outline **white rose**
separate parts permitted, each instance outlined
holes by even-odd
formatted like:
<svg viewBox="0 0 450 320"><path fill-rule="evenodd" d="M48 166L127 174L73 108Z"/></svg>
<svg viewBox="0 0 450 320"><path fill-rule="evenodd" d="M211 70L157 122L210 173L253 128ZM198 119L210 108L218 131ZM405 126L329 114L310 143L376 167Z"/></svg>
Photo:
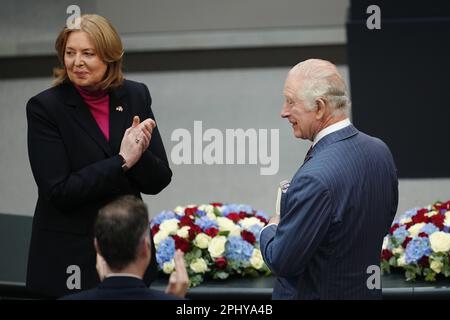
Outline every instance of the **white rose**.
<svg viewBox="0 0 450 320"><path fill-rule="evenodd" d="M189 236L189 232L190 226L184 226L178 230L176 234L180 237L183 238L187 239Z"/></svg>
<svg viewBox="0 0 450 320"><path fill-rule="evenodd" d="M212 212L213 213L209 212L206 214L206 217L210 219L211 220L215 221L217 220L217 216Z"/></svg>
<svg viewBox="0 0 450 320"><path fill-rule="evenodd" d="M397 264L400 268L401 267L406 265L405 255L403 254L398 258L397 263Z"/></svg>
<svg viewBox="0 0 450 320"><path fill-rule="evenodd" d="M434 216L435 215L439 213L436 211L431 211L427 213L426 212L425 216L430 217Z"/></svg>
<svg viewBox="0 0 450 320"><path fill-rule="evenodd" d="M175 235L179 227L178 225L179 223L178 219L167 219L161 223L159 228L164 231L168 233L168 234Z"/></svg>
<svg viewBox="0 0 450 320"><path fill-rule="evenodd" d="M194 245L201 249L205 249L209 247L208 246L211 240L211 237L204 233L198 233L194 240Z"/></svg>
<svg viewBox="0 0 450 320"><path fill-rule="evenodd" d="M448 211L445 213L445 217L444 224L445 226L450 227L450 211Z"/></svg>
<svg viewBox="0 0 450 320"><path fill-rule="evenodd" d="M439 261L433 260L430 264L430 268L438 274L442 271L443 265L443 263Z"/></svg>
<svg viewBox="0 0 450 320"><path fill-rule="evenodd" d="M245 229L249 229L252 226L256 224L262 227L264 227L264 223L259 220L258 218L254 217L248 217L250 218L245 218L239 221L240 225Z"/></svg>
<svg viewBox="0 0 450 320"><path fill-rule="evenodd" d="M219 227L219 231L233 231L236 227L235 223L232 220L225 217L217 217L217 222Z"/></svg>
<svg viewBox="0 0 450 320"><path fill-rule="evenodd" d="M241 231L242 231L240 227L238 225L234 225L234 228L231 230L230 231L229 236L239 236L241 235Z"/></svg>
<svg viewBox="0 0 450 320"><path fill-rule="evenodd" d="M408 217L400 219L400 224L406 224L412 221L411 217Z"/></svg>
<svg viewBox="0 0 450 320"><path fill-rule="evenodd" d="M383 251L385 249L387 249L389 241L388 237L386 237L388 236L384 237L382 247Z"/></svg>
<svg viewBox="0 0 450 320"><path fill-rule="evenodd" d="M221 256L224 254L225 250L225 244L227 240L228 239L224 236L215 236L210 242L208 248L208 250L212 258L216 258Z"/></svg>
<svg viewBox="0 0 450 320"><path fill-rule="evenodd" d="M200 205L198 209L202 211L205 211L207 215L209 213L214 215L214 206L210 205Z"/></svg>
<svg viewBox="0 0 450 320"><path fill-rule="evenodd" d="M171 261L167 262L166 261L163 265L163 272L167 274L173 273L172 272L174 269L174 263L173 258Z"/></svg>
<svg viewBox="0 0 450 320"><path fill-rule="evenodd" d="M160 230L154 235L153 239L155 246L156 250L158 247L160 242L166 238L167 238L169 234L165 231L164 230Z"/></svg>
<svg viewBox="0 0 450 320"><path fill-rule="evenodd" d="M177 206L174 210L174 212L178 215L183 216L184 214L184 212L185 208L181 206Z"/></svg>
<svg viewBox="0 0 450 320"><path fill-rule="evenodd" d="M401 246L394 248L392 251L393 254L400 254L404 253L404 250L402 246Z"/></svg>
<svg viewBox="0 0 450 320"><path fill-rule="evenodd" d="M419 223L412 226L408 229L409 232L411 237L414 237L418 235L421 231L422 227L426 225L426 223Z"/></svg>
<svg viewBox="0 0 450 320"><path fill-rule="evenodd" d="M193 260L190 265L191 270L195 272L196 273L205 273L208 269L207 265L204 259L202 258L196 258L198 259Z"/></svg>
<svg viewBox="0 0 450 320"><path fill-rule="evenodd" d="M431 249L435 252L448 252L450 249L450 234L440 231L436 232L435 232L429 236L430 243Z"/></svg>
<svg viewBox="0 0 450 320"><path fill-rule="evenodd" d="M250 257L250 262L252 266L253 267L258 270L262 268L264 264L264 263L261 252L259 249L254 249L252 255L251 259Z"/></svg>

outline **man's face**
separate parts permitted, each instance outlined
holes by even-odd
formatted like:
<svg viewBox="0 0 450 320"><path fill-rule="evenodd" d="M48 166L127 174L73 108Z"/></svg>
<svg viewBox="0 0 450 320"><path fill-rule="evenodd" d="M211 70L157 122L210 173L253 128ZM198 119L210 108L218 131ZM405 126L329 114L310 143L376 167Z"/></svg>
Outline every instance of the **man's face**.
<svg viewBox="0 0 450 320"><path fill-rule="evenodd" d="M304 102L298 98L298 93L301 88L302 82L299 78L292 75L288 75L284 88L284 95L285 99L281 115L282 118L287 118L291 124L296 138L307 139L313 141L315 135L319 124L316 118L316 110L311 110L307 109Z"/></svg>

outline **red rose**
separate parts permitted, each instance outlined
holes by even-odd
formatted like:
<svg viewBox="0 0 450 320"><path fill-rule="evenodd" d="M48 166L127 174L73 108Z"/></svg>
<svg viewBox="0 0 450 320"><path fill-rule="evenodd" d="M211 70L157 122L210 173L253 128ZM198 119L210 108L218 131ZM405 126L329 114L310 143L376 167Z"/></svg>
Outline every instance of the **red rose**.
<svg viewBox="0 0 450 320"><path fill-rule="evenodd" d="M153 237L159 230L159 224L155 225L151 228L151 233Z"/></svg>
<svg viewBox="0 0 450 320"><path fill-rule="evenodd" d="M192 240L196 237L197 234L202 232L201 228L198 226L194 224L193 223L190 227L189 232L188 230L189 234L189 239Z"/></svg>
<svg viewBox="0 0 450 320"><path fill-rule="evenodd" d="M437 214L430 217L430 221L437 227L441 230L445 227L444 226L445 215L439 214Z"/></svg>
<svg viewBox="0 0 450 320"><path fill-rule="evenodd" d="M214 260L215 262L215 266L216 264L217 269L221 270L226 268L227 264L227 261L225 257L219 257Z"/></svg>
<svg viewBox="0 0 450 320"><path fill-rule="evenodd" d="M249 232L250 231L243 230L241 233L242 238L246 241L253 245L256 241L256 239L253 233Z"/></svg>
<svg viewBox="0 0 450 320"><path fill-rule="evenodd" d="M429 265L429 257L425 256L423 256L420 260L419 258L418 264L419 266L424 267L428 267Z"/></svg>
<svg viewBox="0 0 450 320"><path fill-rule="evenodd" d="M382 252L381 256L383 260L389 261L389 260L393 255L391 251L386 249L383 249Z"/></svg>
<svg viewBox="0 0 450 320"><path fill-rule="evenodd" d="M408 244L412 239L411 237L405 237L407 238L403 241L402 245L403 249L404 247L405 249Z"/></svg>
<svg viewBox="0 0 450 320"><path fill-rule="evenodd" d="M260 216L256 216L256 218L260 220L260 221L266 225L267 225L268 221L264 218Z"/></svg>
<svg viewBox="0 0 450 320"><path fill-rule="evenodd" d="M214 202L210 204L213 206L216 207L222 206L222 203L218 202Z"/></svg>
<svg viewBox="0 0 450 320"><path fill-rule="evenodd" d="M414 225L414 221L413 223L412 221L405 224L406 231L407 230L412 226Z"/></svg>
<svg viewBox="0 0 450 320"><path fill-rule="evenodd" d="M417 212L417 214L421 214L421 215L429 212L429 210L425 208L421 208L423 209L419 209Z"/></svg>
<svg viewBox="0 0 450 320"><path fill-rule="evenodd" d="M420 237L428 237L428 234L424 232L421 232L417 235Z"/></svg>
<svg viewBox="0 0 450 320"><path fill-rule="evenodd" d="M396 224L392 225L389 232L391 233L389 234L393 234L395 230L399 228L399 224L398 223L394 223Z"/></svg>
<svg viewBox="0 0 450 320"><path fill-rule="evenodd" d="M429 219L425 214L428 212L426 209L420 209L417 214L411 218L413 223L415 224L422 223L428 223Z"/></svg>
<svg viewBox="0 0 450 320"><path fill-rule="evenodd" d="M240 218L243 219L247 217L247 213L243 211L240 211L239 214Z"/></svg>
<svg viewBox="0 0 450 320"><path fill-rule="evenodd" d="M206 234L211 237L213 238L218 234L219 230L216 228L213 227L209 228L205 230L205 234Z"/></svg>
<svg viewBox="0 0 450 320"><path fill-rule="evenodd" d="M185 211L185 215L191 215L191 216L195 215L197 211L197 207L194 207L190 208L185 208L184 213Z"/></svg>
<svg viewBox="0 0 450 320"><path fill-rule="evenodd" d="M183 216L182 218L181 216L180 223L180 227L185 226L190 226L194 224L194 223L191 217L189 216Z"/></svg>
<svg viewBox="0 0 450 320"><path fill-rule="evenodd" d="M190 244L187 240L176 235L174 235L173 238L175 241L175 248L178 249L179 249L185 253L189 251L190 249Z"/></svg>
<svg viewBox="0 0 450 320"><path fill-rule="evenodd" d="M226 217L231 220L235 223L236 223L241 219L240 215L239 215L236 213L229 213Z"/></svg>

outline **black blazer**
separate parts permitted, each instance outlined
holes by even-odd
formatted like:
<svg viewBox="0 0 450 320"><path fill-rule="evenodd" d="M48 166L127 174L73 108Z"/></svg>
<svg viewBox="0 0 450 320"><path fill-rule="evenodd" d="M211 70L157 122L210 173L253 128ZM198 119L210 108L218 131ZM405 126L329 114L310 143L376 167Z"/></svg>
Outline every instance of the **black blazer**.
<svg viewBox="0 0 450 320"><path fill-rule="evenodd" d="M100 282L95 269L96 256L93 244L93 226L98 210L117 196L131 194L141 198L140 193L157 194L170 183L172 173L169 167L163 144L157 126L153 131L150 145L136 165L124 173L121 167L121 159L118 155L122 138L126 129L131 126L133 116L138 115L142 121L147 118L155 119L151 109L151 98L147 87L141 83L125 80L124 84L118 89L110 91L110 142L107 141L77 90L68 82L44 91L29 100L27 107L28 133L28 149L32 172L38 187L38 199L35 211L30 245L27 276L27 287L32 291L51 297L57 297L75 292L68 289L66 284L67 280L73 273L66 270L72 265L79 266L81 273L81 291L92 288ZM154 245L151 264L144 280L149 284L156 275L157 270Z"/></svg>
<svg viewBox="0 0 450 320"><path fill-rule="evenodd" d="M169 295L159 291L147 288L145 284L142 280L133 277L125 276L116 276L112 277L108 277L101 283L96 288L63 297L61 300L125 300L129 299L136 300L183 300L175 296Z"/></svg>

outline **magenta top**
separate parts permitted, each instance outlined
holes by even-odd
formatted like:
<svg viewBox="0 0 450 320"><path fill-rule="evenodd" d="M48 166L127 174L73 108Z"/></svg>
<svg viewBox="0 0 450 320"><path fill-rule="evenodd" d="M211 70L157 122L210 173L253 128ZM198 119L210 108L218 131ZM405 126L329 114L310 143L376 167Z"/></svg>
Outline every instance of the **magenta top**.
<svg viewBox="0 0 450 320"><path fill-rule="evenodd" d="M90 111L104 135L108 142L109 140L109 96L105 90L100 90L91 92L76 85L75 87L82 97L84 101L88 106Z"/></svg>

